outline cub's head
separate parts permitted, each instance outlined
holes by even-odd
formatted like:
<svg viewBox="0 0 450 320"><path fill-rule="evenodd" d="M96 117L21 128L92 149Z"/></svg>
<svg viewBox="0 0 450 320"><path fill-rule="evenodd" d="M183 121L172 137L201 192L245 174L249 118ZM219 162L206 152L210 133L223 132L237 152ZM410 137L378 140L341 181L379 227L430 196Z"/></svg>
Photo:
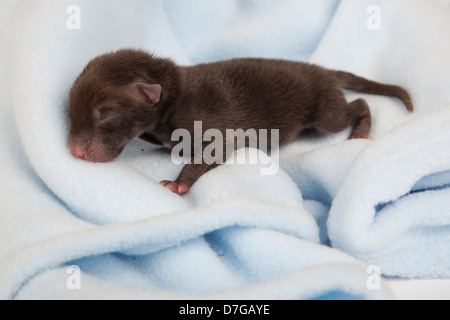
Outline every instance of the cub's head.
<svg viewBox="0 0 450 320"><path fill-rule="evenodd" d="M78 158L93 162L107 162L113 160L120 154L127 144L153 126L157 122L156 115L163 88L152 76L152 65L158 65L158 59L143 51L127 49L103 55L92 60L85 68L75 81L69 93L69 114L70 120L69 143L72 155ZM158 74L158 67L154 70Z"/></svg>

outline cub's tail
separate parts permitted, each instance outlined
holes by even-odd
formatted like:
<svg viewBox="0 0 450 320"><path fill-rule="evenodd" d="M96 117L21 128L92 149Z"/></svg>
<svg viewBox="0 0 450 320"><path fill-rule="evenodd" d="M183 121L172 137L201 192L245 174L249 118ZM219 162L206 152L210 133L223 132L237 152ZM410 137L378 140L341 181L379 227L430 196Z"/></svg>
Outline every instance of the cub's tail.
<svg viewBox="0 0 450 320"><path fill-rule="evenodd" d="M398 98L402 100L409 112L413 112L413 105L410 97L408 93L402 88L398 86L384 84L369 80L355 75L351 73L340 71L334 71L335 76L341 81L341 87L345 89L371 94L387 96L393 96Z"/></svg>

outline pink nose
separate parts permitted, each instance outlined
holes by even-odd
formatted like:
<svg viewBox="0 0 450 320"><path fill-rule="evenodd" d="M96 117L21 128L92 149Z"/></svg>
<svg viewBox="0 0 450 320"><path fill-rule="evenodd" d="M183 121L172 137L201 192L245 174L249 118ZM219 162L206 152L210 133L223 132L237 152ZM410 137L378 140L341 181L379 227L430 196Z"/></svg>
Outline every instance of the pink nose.
<svg viewBox="0 0 450 320"><path fill-rule="evenodd" d="M71 146L71 152L74 157L81 159L85 159L85 155L83 150L79 147L75 146Z"/></svg>

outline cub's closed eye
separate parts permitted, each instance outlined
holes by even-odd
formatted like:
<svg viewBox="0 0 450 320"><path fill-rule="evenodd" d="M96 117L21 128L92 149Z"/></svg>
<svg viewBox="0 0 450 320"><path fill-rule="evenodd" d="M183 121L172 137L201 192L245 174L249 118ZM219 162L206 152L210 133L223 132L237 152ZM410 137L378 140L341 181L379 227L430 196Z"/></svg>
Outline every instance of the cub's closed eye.
<svg viewBox="0 0 450 320"><path fill-rule="evenodd" d="M113 108L106 107L102 107L94 110L94 119L96 124L103 125L109 123L113 123L120 119L120 114Z"/></svg>

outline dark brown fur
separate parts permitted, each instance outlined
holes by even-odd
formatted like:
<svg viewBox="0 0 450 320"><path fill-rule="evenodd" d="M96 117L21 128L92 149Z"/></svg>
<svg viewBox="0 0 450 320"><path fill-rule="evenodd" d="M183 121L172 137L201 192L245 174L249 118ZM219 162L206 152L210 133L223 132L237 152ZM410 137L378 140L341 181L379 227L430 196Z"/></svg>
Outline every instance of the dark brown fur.
<svg viewBox="0 0 450 320"><path fill-rule="evenodd" d="M203 131L212 128L224 131L228 129L280 129L280 146L292 140L305 129L312 128L325 133L336 133L353 125L353 130L349 138L368 138L371 122L369 108L365 100L359 99L347 104L342 88L368 93L393 96L402 100L411 113L413 109L408 93L400 87L381 84L344 72L328 70L318 66L299 62L263 59L236 59L186 67L177 66L172 61L155 57L141 50L124 49L95 58L89 63L75 82L70 92L70 115L71 125L69 137L72 155L93 162L107 162L117 157L128 143L137 137L153 142L160 142L169 147L174 147L170 137L175 129L184 128L193 133L194 121L202 121ZM204 164L186 164L175 182L163 181L163 185L175 192L182 194L187 192L194 182L204 173L214 167ZM160 86L160 96L149 95L143 88L144 84Z"/></svg>

